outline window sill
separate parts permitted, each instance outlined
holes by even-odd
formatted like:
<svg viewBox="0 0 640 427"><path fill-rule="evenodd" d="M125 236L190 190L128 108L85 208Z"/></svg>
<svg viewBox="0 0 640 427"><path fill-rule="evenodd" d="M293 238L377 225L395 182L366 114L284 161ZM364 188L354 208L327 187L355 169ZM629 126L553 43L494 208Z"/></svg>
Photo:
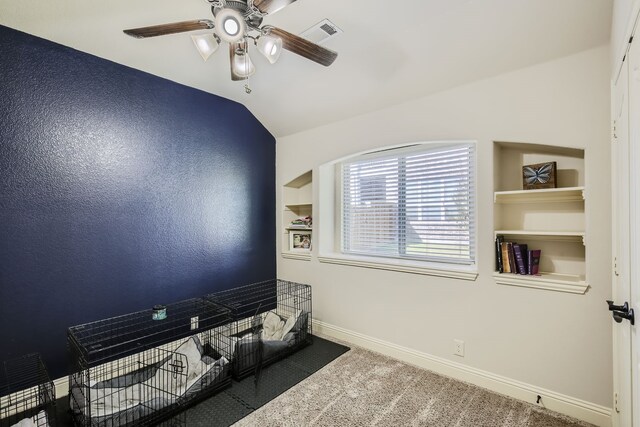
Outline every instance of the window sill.
<svg viewBox="0 0 640 427"><path fill-rule="evenodd" d="M351 256L335 253L331 253L318 256L318 261L324 263L353 266L392 271L441 277L453 278L471 281L475 281L478 275L477 271L471 269L459 268L461 269L434 267L434 263L423 263L400 260L396 260L393 262L385 262L373 257L363 257Z"/></svg>

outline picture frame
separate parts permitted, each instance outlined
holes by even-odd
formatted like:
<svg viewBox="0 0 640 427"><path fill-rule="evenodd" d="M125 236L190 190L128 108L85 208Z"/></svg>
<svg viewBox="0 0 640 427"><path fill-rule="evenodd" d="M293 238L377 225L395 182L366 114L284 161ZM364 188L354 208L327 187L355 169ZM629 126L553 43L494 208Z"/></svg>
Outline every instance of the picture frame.
<svg viewBox="0 0 640 427"><path fill-rule="evenodd" d="M308 253L311 251L312 243L312 232L304 230L289 230L289 251L294 252L299 252Z"/></svg>
<svg viewBox="0 0 640 427"><path fill-rule="evenodd" d="M553 162L547 162L522 166L523 186L524 191L525 190L552 188L557 188L557 165L555 161Z"/></svg>

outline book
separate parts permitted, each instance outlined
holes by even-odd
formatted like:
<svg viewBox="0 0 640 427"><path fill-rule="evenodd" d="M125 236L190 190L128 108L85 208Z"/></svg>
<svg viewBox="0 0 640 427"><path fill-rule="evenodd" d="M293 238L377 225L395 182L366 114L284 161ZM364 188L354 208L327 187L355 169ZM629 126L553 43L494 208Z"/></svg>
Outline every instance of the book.
<svg viewBox="0 0 640 427"><path fill-rule="evenodd" d="M527 275L528 273L528 245L526 244L520 244L520 252L521 250L524 266L524 273L521 273Z"/></svg>
<svg viewBox="0 0 640 427"><path fill-rule="evenodd" d="M503 267L503 272L505 273L509 273L511 272L510 268L509 257L508 242L501 242L501 248Z"/></svg>
<svg viewBox="0 0 640 427"><path fill-rule="evenodd" d="M510 270L511 273L517 274L517 272L515 256L513 249L513 244L516 242L508 242L508 250Z"/></svg>
<svg viewBox="0 0 640 427"><path fill-rule="evenodd" d="M503 273L504 271L502 256L502 242L504 241L504 237L502 235L498 235L496 238L496 269L499 273Z"/></svg>
<svg viewBox="0 0 640 427"><path fill-rule="evenodd" d="M529 252L528 250L529 266L529 274L532 275L538 275L539 273L539 266L541 254L541 250L530 250Z"/></svg>
<svg viewBox="0 0 640 427"><path fill-rule="evenodd" d="M524 258L522 250L524 245L520 245L516 243L516 244L513 245L514 255L516 263L516 270L517 274L525 275L527 274L527 270L525 268Z"/></svg>

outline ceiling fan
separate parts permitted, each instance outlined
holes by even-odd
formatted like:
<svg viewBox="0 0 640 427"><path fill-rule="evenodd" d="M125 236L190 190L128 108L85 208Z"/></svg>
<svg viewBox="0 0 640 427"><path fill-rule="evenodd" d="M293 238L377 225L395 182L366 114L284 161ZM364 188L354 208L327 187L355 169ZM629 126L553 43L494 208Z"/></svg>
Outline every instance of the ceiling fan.
<svg viewBox="0 0 640 427"><path fill-rule="evenodd" d="M214 30L209 33L191 36L198 50L205 61L216 51L222 41L227 42L229 46L231 77L234 81L247 79L256 72L249 56L249 40L253 41L256 48L273 64L279 59L282 48L325 66L330 66L337 57L337 53L279 28L267 25L261 26L264 17L280 10L297 0L206 0L210 5L215 20L205 19L179 22L124 30L125 34L137 38L144 38L200 30Z"/></svg>

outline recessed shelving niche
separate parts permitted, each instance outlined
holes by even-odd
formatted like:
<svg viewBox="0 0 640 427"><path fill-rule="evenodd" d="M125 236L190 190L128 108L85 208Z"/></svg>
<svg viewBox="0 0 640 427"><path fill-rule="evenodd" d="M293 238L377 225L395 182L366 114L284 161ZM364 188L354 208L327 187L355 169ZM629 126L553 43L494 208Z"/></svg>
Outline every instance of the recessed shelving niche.
<svg viewBox="0 0 640 427"><path fill-rule="evenodd" d="M588 288L586 277L586 254L587 234L585 216L585 202L586 198L584 150L572 148L534 144L494 142L494 237L501 235L508 241L527 244L529 249L541 249L540 275L534 276L495 272L494 277L497 284L583 294ZM522 166L552 161L557 162L557 188L530 190L524 190L522 182Z"/></svg>
<svg viewBox="0 0 640 427"><path fill-rule="evenodd" d="M311 251L293 251L289 249L289 240L291 232L300 231L307 231L312 232L311 228L304 229L294 228L296 229L288 228L292 221L300 217L312 216L313 204L313 193L312 188L313 178L312 171L308 171L287 183L283 186L282 200L284 206L282 220L282 257L292 259L307 260L311 259Z"/></svg>

